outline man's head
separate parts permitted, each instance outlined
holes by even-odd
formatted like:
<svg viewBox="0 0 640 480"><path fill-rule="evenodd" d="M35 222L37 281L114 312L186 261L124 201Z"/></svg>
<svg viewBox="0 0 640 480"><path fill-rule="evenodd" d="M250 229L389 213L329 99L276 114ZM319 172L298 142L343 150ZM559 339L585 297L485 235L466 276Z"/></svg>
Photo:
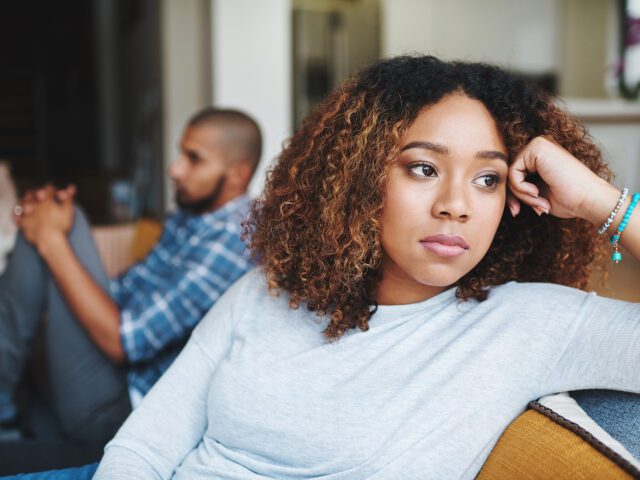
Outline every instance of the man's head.
<svg viewBox="0 0 640 480"><path fill-rule="evenodd" d="M175 200L179 207L199 214L215 210L245 192L261 156L261 134L257 123L250 117L240 111L207 107L191 117L183 134L180 145L180 155L169 168L169 174L175 186Z"/></svg>

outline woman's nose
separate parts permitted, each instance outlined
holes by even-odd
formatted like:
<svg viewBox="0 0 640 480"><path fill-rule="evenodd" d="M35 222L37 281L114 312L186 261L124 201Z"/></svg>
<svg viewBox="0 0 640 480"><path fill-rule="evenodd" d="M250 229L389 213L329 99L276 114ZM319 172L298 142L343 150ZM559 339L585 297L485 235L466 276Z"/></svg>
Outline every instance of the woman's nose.
<svg viewBox="0 0 640 480"><path fill-rule="evenodd" d="M437 199L433 206L432 214L437 217L446 218L458 221L465 221L470 218L471 208L470 202L465 187L459 184L452 184L447 185L443 185L442 191L438 195Z"/></svg>

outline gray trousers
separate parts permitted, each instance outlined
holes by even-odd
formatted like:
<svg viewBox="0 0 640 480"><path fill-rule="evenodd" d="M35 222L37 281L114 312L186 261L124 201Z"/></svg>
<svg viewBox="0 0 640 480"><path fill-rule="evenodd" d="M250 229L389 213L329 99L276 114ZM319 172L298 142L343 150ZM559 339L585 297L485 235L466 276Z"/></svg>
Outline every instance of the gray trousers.
<svg viewBox="0 0 640 480"><path fill-rule="evenodd" d="M67 306L46 265L36 251L23 237L19 236L5 272L0 278L0 393L13 393L24 376L25 366L34 354L34 345L38 339L40 361L37 368L38 390L43 393L44 402L56 418L64 437L73 441L101 446L112 437L131 410L128 395L125 370L115 365L96 347ZM104 289L108 291L108 279L101 262L85 216L76 208L73 227L68 238L76 254L91 275Z"/></svg>

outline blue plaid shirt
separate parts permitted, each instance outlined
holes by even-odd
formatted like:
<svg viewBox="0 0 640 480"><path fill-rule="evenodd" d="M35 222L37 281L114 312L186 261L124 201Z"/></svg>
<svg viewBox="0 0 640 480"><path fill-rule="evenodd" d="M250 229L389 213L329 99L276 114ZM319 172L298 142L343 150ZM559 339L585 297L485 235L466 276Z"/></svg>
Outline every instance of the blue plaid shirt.
<svg viewBox="0 0 640 480"><path fill-rule="evenodd" d="M130 386L144 395L170 365L183 347L194 327L228 287L251 267L245 245L240 239L241 223L248 211L249 201L245 195L233 200L214 212L203 215L192 215L180 211L170 216L165 223L163 233L158 243L147 257L111 283L111 293L121 312L120 335L130 368L128 380Z"/></svg>

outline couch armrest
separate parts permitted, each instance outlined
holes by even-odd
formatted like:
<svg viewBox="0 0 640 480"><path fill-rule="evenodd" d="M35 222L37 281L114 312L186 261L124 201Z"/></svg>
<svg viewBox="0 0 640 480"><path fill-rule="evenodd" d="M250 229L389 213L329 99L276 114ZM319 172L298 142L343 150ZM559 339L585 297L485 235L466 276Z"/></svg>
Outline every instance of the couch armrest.
<svg viewBox="0 0 640 480"><path fill-rule="evenodd" d="M627 479L640 478L640 472L631 464L575 424L565 419L548 408L536 402L531 402L530 408L513 421L501 437L476 478L480 480L527 480L566 479L580 480L601 479Z"/></svg>

